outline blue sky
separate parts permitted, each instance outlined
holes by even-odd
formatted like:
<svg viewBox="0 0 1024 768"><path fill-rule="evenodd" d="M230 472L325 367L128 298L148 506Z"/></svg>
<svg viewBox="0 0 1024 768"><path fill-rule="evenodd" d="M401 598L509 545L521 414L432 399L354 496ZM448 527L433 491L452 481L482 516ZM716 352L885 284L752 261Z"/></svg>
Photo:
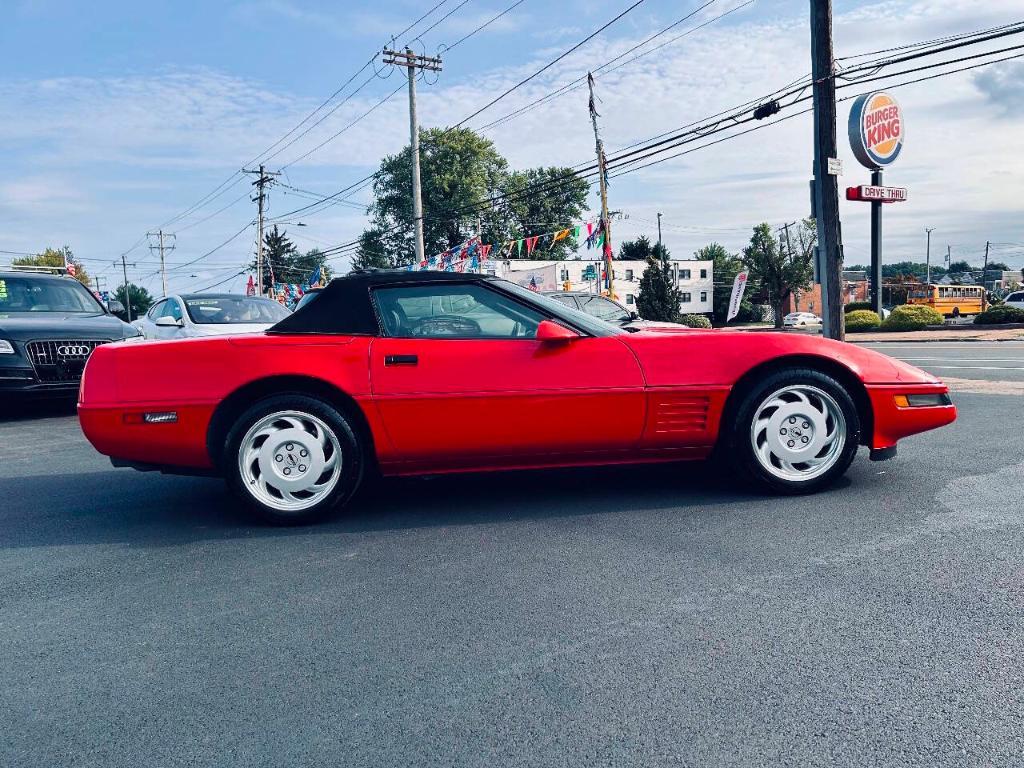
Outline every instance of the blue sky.
<svg viewBox="0 0 1024 768"><path fill-rule="evenodd" d="M159 291L152 259L140 236L192 205L288 131L398 33L437 2L310 2L303 0L241 0L237 2L71 2L67 0L8 0L0 33L0 250L29 251L65 244L112 284L120 276L111 263L129 248L129 276ZM897 90L907 116L907 145L886 180L910 188L910 202L886 208L886 261L923 258L925 227L934 227L933 254L951 244L954 256L977 257L987 239L999 243L992 254L1016 267L1024 264L1024 220L1019 213L1024 171L1024 69L1018 61ZM808 73L807 2L717 0L672 34L709 20L708 26L598 81L605 137L611 150L739 104ZM663 211L665 242L677 257L715 239L738 251L757 221L790 222L806 214L811 121L804 117L614 180L610 204L630 216L616 227L616 239L654 234L655 213ZM455 123L629 6L628 0L525 0L514 11L444 56L446 67L436 82L421 83L421 123L428 127ZM404 92L308 157L294 162L401 85L398 73L372 81L315 129L267 163L273 169L285 164L287 184L327 194L371 173L383 155L399 150L409 137ZM894 0L855 2L836 2L836 53L842 56L1014 21L1023 15L1019 0ZM249 230L190 268L180 267L241 231L255 214L240 178L219 197L168 227L178 235L170 287L180 291L231 277L248 259L254 242ZM574 164L593 157L585 91L577 90L486 133L515 167ZM476 128L576 78L698 7L692 0L648 0L601 36L471 122ZM409 35L453 14L412 44L429 54L441 50L514 2L504 0L448 0ZM359 235L365 217L355 205L335 207L288 230L301 248L345 242ZM844 240L849 263L867 259L867 206L842 201ZM841 186L868 182L847 148L840 125L840 146L845 165ZM309 202L279 187L271 196L271 213L281 213ZM850 105L839 105L842 124ZM244 279L224 283L237 290Z"/></svg>

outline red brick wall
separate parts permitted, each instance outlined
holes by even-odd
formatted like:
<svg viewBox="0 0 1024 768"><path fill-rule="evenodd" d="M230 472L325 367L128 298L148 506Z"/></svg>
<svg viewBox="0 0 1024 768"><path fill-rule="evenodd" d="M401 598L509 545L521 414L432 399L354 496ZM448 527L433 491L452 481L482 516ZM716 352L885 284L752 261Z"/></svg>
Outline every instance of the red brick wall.
<svg viewBox="0 0 1024 768"><path fill-rule="evenodd" d="M822 307L820 285L813 285L809 290L791 293L784 304L784 312L810 312L820 315ZM869 301L868 285L867 281L844 282L843 303Z"/></svg>

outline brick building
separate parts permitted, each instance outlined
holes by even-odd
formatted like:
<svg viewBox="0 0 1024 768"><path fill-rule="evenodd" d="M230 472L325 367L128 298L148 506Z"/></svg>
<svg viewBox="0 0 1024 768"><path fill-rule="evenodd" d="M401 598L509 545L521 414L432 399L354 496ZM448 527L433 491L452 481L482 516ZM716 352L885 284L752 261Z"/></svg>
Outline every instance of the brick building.
<svg viewBox="0 0 1024 768"><path fill-rule="evenodd" d="M784 303L784 312L788 314L792 312L809 312L820 315L822 306L820 285L814 284L808 289L803 291L793 291ZM843 286L843 304L854 302L865 302L870 300L869 285L866 272L855 270L844 270L842 274Z"/></svg>

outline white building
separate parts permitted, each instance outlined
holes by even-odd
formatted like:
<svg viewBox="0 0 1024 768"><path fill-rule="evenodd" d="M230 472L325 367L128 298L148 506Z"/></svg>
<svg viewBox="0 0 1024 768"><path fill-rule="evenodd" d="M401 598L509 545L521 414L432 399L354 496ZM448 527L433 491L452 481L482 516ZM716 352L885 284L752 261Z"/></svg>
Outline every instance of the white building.
<svg viewBox="0 0 1024 768"><path fill-rule="evenodd" d="M599 278L603 273L605 262L599 259L574 259L561 261L509 260L495 263L502 265L501 274L515 281L515 272L531 272L537 275L537 287L543 290L565 290L599 292ZM681 294L680 311L684 313L709 314L713 313L713 261L671 259L669 265L673 279ZM632 311L636 311L636 302L640 292L640 281L648 263L638 260L613 260L613 283L615 299Z"/></svg>

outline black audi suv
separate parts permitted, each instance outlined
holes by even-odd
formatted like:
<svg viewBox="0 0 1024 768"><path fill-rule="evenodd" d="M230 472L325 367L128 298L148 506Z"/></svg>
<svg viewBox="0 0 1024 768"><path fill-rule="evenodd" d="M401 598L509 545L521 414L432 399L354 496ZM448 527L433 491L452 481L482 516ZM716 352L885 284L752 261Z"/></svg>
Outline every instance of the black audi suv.
<svg viewBox="0 0 1024 768"><path fill-rule="evenodd" d="M140 332L115 316L82 284L71 277L11 270L0 272L0 398L9 402L13 396L73 396L76 392L88 357L99 344L143 338Z"/></svg>

